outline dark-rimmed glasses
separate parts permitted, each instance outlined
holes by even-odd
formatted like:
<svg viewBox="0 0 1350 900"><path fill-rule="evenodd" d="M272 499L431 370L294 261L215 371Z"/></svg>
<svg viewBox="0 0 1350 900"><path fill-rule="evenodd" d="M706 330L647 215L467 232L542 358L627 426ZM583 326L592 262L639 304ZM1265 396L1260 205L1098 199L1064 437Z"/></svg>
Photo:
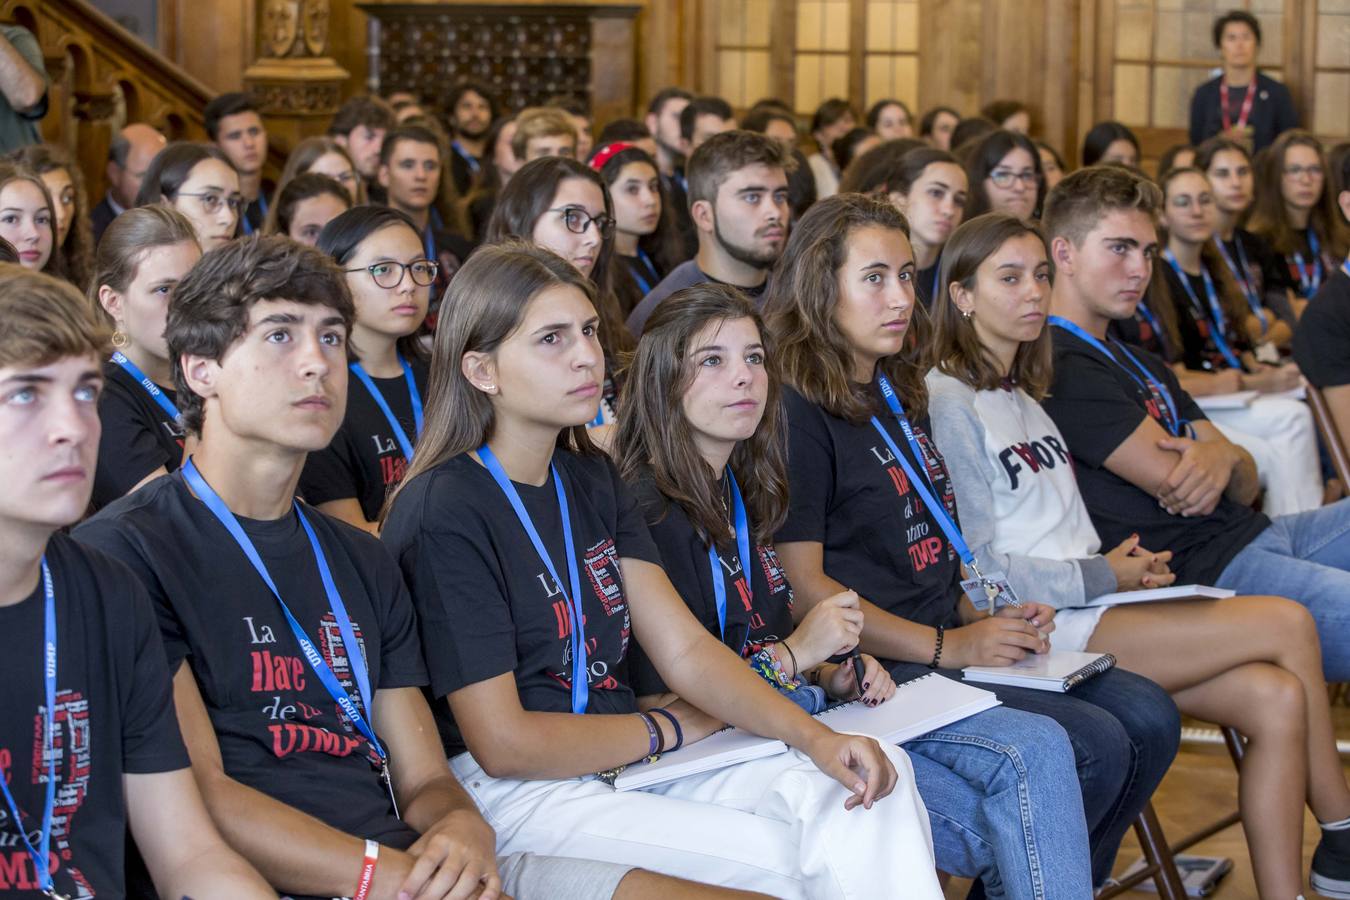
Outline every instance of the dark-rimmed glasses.
<svg viewBox="0 0 1350 900"><path fill-rule="evenodd" d="M402 283L405 271L409 272L415 285L428 286L435 282L439 269L439 263L431 260L421 259L406 264L393 261L384 261L371 264L363 267L344 269L347 273L368 272L377 286L386 289L392 289Z"/></svg>
<svg viewBox="0 0 1350 900"><path fill-rule="evenodd" d="M549 212L556 212L561 214L564 226L570 231L577 234L584 234L593 222L595 224L602 238L607 239L613 232L615 223L613 218L604 213L591 217L584 208L577 206L568 206L560 208L551 208Z"/></svg>

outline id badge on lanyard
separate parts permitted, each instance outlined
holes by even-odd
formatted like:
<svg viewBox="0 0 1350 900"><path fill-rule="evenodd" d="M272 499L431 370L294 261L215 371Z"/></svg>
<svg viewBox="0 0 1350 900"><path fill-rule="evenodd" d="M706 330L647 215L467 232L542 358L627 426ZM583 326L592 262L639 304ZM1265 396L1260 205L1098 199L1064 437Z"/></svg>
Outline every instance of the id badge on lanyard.
<svg viewBox="0 0 1350 900"><path fill-rule="evenodd" d="M739 566L749 591L753 591L752 575L749 566L751 562L750 537L747 512L740 490L729 465L724 469L731 489L734 527ZM727 609L727 593L726 574L717 549L716 542L712 541L709 546L708 553L714 597L719 626L719 634L725 642Z"/></svg>

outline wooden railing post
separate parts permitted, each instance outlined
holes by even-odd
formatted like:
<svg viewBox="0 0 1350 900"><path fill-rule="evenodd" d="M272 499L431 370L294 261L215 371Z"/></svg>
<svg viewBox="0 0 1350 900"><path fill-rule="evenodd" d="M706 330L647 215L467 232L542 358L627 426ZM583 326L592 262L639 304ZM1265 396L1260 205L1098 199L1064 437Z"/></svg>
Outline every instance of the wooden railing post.
<svg viewBox="0 0 1350 900"><path fill-rule="evenodd" d="M340 105L342 87L350 74L327 55L330 12L329 0L260 0L257 6L258 59L244 73L245 86L260 99L270 138L276 143L289 147L306 137L324 132L331 117Z"/></svg>

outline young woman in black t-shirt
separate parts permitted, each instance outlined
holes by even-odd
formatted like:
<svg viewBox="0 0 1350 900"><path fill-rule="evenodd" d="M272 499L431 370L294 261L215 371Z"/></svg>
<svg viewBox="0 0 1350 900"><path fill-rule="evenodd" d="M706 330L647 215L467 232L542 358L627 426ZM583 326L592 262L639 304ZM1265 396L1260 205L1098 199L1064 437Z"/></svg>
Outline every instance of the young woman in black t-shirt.
<svg viewBox="0 0 1350 900"><path fill-rule="evenodd" d="M202 257L192 224L180 213L164 205L127 210L107 227L98 248L89 294L113 326L113 357L103 366L107 385L98 402L103 428L91 506L96 510L154 479L176 470L183 459L186 436L178 417L169 354L164 335L167 312L174 286Z"/></svg>
<svg viewBox="0 0 1350 900"><path fill-rule="evenodd" d="M427 258L421 236L407 215L387 207L355 207L332 220L321 233L316 248L332 257L343 270L356 307L356 318L349 341L351 359L344 422L327 449L308 455L299 486L301 495L323 512L376 534L378 517L388 492L403 476L421 431L429 361L420 336L428 310L430 285L436 281L438 263Z"/></svg>
<svg viewBox="0 0 1350 900"><path fill-rule="evenodd" d="M927 421L927 316L913 295L914 265L903 216L889 206L855 196L841 196L814 206L795 228L772 282L766 315L785 368L791 502L787 520L777 533L778 549L799 598L806 608L847 587L862 595L865 623L860 647L895 666L901 679L928 666L951 671L970 665L1006 665L1047 649L1054 609L1027 596L1021 608L1006 607L993 616L979 612L960 594L961 569L953 543L912 480L921 475L953 521L958 517L953 489ZM1118 843L1165 773L1179 740L1179 718L1172 700L1157 686L1128 672L1113 669L1077 686L1070 695L1005 687L995 691L1007 706L1048 715L1062 724L1074 743L1093 853L1094 884L1108 877ZM908 425L884 398L887 384Z"/></svg>
<svg viewBox="0 0 1350 900"><path fill-rule="evenodd" d="M706 628L787 696L810 710L829 697L852 698L859 693L850 668L827 660L855 649L864 622L856 592L844 591L819 602L803 615L794 607L791 586L772 546L772 535L788 513L786 437L773 347L751 302L729 286L706 284L680 291L649 320L630 370L615 446L621 472L638 495L665 569L682 598ZM1062 729L1045 718L1009 709L994 709L951 723L906 743L935 836L936 861L940 870L1001 885L1000 897L1070 897L1085 890L1089 880L1086 830L1072 770L1072 751ZM633 658L633 683L641 708L677 700L638 645ZM907 703L907 696L872 656L864 654L863 701ZM1054 853L1059 865L1041 868L1027 862Z"/></svg>
<svg viewBox="0 0 1350 900"><path fill-rule="evenodd" d="M732 886L756 887L779 896L874 897L903 882L908 896L938 898L927 825L905 754L869 739L836 734L775 692L698 624L670 585L635 502L607 457L595 451L585 427L595 416L604 372L593 285L562 259L537 247L514 243L480 248L453 281L436 337L425 437L404 482L392 497L382 536L402 568L418 610L439 722L453 769L497 828L501 853L525 850L568 856L612 858ZM706 737L725 721L783 740L796 751L623 794L589 775ZM691 704L640 714L629 681L628 644L638 638L660 676ZM896 795L873 804L894 786Z"/></svg>
<svg viewBox="0 0 1350 900"><path fill-rule="evenodd" d="M614 208L615 224L613 284L624 317L677 265L683 261L682 244L654 159L637 145L625 142L616 142L598 147L588 163L605 180Z"/></svg>
<svg viewBox="0 0 1350 900"><path fill-rule="evenodd" d="M887 197L908 219L916 269L915 293L926 306L931 303L943 245L963 219L968 196L968 175L955 158L948 152L932 148L918 148L902 156L892 179L887 183Z"/></svg>
<svg viewBox="0 0 1350 900"><path fill-rule="evenodd" d="M1326 158L1320 141L1308 132L1290 129L1282 134L1257 159L1256 198L1247 228L1267 240L1276 253L1283 257L1296 298L1294 312L1299 314L1327 277L1350 254L1350 228L1343 220L1328 185Z"/></svg>

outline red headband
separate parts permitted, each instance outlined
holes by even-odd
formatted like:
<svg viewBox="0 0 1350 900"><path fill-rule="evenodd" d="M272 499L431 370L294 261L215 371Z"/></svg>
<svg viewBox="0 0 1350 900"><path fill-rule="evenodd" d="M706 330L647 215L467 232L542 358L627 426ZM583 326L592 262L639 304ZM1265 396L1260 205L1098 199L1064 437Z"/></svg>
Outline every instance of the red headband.
<svg viewBox="0 0 1350 900"><path fill-rule="evenodd" d="M591 168L598 172L617 154L637 146L632 143L620 141L608 144L595 153L589 162Z"/></svg>

